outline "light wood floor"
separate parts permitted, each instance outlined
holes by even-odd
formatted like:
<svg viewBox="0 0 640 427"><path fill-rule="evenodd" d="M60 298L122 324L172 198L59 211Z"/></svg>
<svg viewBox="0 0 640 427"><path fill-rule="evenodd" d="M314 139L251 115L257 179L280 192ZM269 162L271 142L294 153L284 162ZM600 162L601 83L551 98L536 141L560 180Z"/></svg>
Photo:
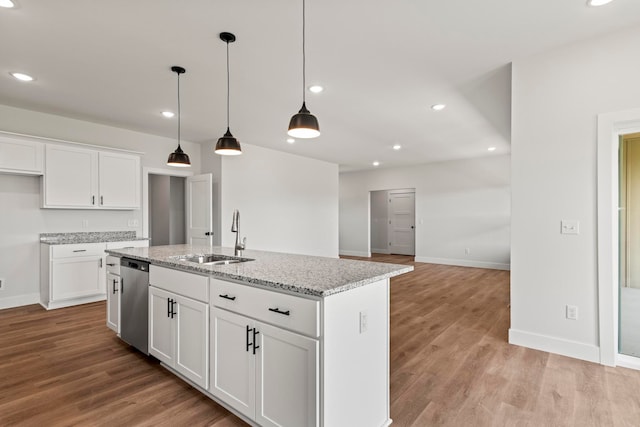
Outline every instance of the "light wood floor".
<svg viewBox="0 0 640 427"><path fill-rule="evenodd" d="M509 321L509 272L414 263L410 257L374 256L375 261L414 264L415 272L392 279L391 300L391 414L395 426L640 426L640 372L621 368L611 368L507 344ZM165 370L155 361L129 349L105 325L105 303L96 303L47 312L38 305L0 311L0 426L119 426L142 425L179 426L243 426L243 422Z"/></svg>

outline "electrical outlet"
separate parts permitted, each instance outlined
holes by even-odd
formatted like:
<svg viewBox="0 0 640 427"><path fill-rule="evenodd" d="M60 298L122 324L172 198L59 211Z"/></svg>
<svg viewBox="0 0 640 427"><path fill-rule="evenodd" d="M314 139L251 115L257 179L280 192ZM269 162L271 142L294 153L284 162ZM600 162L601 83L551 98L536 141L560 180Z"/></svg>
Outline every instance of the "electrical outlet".
<svg viewBox="0 0 640 427"><path fill-rule="evenodd" d="M577 320L578 318L578 306L568 305L566 307L566 318L572 320Z"/></svg>
<svg viewBox="0 0 640 427"><path fill-rule="evenodd" d="M4 290L4 279L0 279L0 290Z"/></svg>
<svg viewBox="0 0 640 427"><path fill-rule="evenodd" d="M366 332L368 328L368 315L367 311L361 311L359 314L360 326L359 330L360 334L362 334Z"/></svg>
<svg viewBox="0 0 640 427"><path fill-rule="evenodd" d="M87 220L83 220L82 223L82 227L84 228L88 228L89 224L89 221Z"/></svg>
<svg viewBox="0 0 640 427"><path fill-rule="evenodd" d="M129 219L128 222L128 226L131 227L137 227L139 225L139 221L136 219Z"/></svg>
<svg viewBox="0 0 640 427"><path fill-rule="evenodd" d="M465 255L469 255L470 253L470 248L465 248L464 253L465 251Z"/></svg>

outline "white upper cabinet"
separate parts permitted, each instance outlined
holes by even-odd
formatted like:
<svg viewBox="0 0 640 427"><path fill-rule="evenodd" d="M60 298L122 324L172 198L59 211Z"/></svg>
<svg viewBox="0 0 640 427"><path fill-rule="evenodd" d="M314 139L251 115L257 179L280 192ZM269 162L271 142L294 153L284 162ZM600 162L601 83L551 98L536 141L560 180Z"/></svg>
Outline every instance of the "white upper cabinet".
<svg viewBox="0 0 640 427"><path fill-rule="evenodd" d="M140 160L138 156L120 153L104 152L88 149L62 145L46 144L46 153L43 184L43 207L48 208L87 209L140 209Z"/></svg>
<svg viewBox="0 0 640 427"><path fill-rule="evenodd" d="M44 145L40 142L16 135L6 135L0 134L0 173L22 174L35 175L42 175L43 171L43 157Z"/></svg>

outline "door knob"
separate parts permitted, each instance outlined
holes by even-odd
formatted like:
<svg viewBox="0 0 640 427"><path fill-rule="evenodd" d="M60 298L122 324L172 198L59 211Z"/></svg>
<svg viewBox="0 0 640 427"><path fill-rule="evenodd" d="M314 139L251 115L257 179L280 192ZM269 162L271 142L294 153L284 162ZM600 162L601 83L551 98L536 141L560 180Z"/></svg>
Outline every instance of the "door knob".
<svg viewBox="0 0 640 427"><path fill-rule="evenodd" d="M412 229L416 228L412 225L411 228Z"/></svg>
<svg viewBox="0 0 640 427"><path fill-rule="evenodd" d="M215 233L211 232L205 232L205 235L207 236L211 236Z"/></svg>

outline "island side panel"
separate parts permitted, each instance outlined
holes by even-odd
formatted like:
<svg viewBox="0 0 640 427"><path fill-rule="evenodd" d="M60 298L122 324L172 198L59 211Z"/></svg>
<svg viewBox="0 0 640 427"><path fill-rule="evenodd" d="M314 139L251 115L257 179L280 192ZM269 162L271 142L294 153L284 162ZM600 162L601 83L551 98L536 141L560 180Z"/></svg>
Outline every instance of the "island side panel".
<svg viewBox="0 0 640 427"><path fill-rule="evenodd" d="M389 278L374 283L324 298L323 331L324 335L323 362L323 401L322 418L324 426L346 426L357 427L388 426L391 422L389 415Z"/></svg>

